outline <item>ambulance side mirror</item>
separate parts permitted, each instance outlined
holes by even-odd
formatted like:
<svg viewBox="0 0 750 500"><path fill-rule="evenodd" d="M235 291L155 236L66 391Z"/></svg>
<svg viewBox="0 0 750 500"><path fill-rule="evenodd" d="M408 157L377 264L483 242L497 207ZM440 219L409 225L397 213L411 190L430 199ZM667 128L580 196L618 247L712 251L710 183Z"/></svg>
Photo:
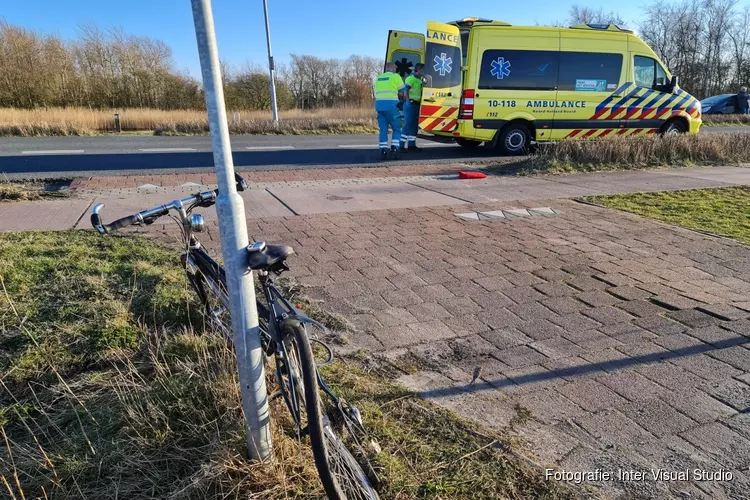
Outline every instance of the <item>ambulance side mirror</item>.
<svg viewBox="0 0 750 500"><path fill-rule="evenodd" d="M670 92L675 93L678 89L679 91L678 77L673 75L670 81L670 89L669 87Z"/></svg>

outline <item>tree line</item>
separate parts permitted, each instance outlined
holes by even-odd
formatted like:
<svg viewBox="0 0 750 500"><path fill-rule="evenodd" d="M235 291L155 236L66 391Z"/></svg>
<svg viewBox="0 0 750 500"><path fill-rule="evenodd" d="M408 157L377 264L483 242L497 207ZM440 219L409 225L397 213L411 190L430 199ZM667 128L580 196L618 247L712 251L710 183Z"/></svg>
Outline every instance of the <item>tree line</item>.
<svg viewBox="0 0 750 500"><path fill-rule="evenodd" d="M55 107L203 109L204 101L200 81L176 69L170 47L163 42L149 37L132 36L117 28L103 30L92 24L80 26L78 39L67 41L52 35L41 34L0 20L0 107L34 108L39 107ZM292 54L290 63L279 68L276 81L277 99L280 109L299 108L305 109L345 105L366 106L372 102L372 81L383 64L374 58L353 55L347 59L321 59L314 56ZM226 102L230 109L266 110L271 108L270 78L266 69L256 65L236 68L222 61L222 72Z"/></svg>
<svg viewBox="0 0 750 500"><path fill-rule="evenodd" d="M129 35L119 28L103 30L91 24L80 26L78 37L70 42L53 35L41 34L0 20L0 107L17 107L21 108L78 106L97 108L122 108L201 109L204 105L200 81L175 67L171 49L164 42L148 37ZM681 87L700 98L715 94L735 92L743 85L750 86L750 6L741 7L736 0L657 0L645 7L636 31L655 51L674 74L679 75ZM372 80L382 68L382 59L354 55L346 59L323 59L310 55L292 54L289 63L277 69L277 100L281 109L372 105ZM240 69L222 64L227 105L231 109L270 110L269 76L265 68L252 64ZM619 13L574 5L564 25L584 23L624 23Z"/></svg>
<svg viewBox="0 0 750 500"><path fill-rule="evenodd" d="M725 93L736 93L741 86L750 86L750 5L740 6L736 0L658 0L646 6L640 22L635 28L640 37L651 46L673 74L678 75L681 88L700 98ZM568 22L575 24L582 23L613 23L621 25L623 21L619 13L583 7L572 6Z"/></svg>

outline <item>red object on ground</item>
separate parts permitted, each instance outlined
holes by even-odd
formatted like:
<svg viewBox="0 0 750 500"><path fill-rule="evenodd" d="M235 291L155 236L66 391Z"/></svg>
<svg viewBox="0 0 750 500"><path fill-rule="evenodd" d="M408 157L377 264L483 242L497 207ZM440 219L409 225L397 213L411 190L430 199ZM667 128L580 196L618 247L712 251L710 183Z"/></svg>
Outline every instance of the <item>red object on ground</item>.
<svg viewBox="0 0 750 500"><path fill-rule="evenodd" d="M483 179L487 177L487 175L481 172L467 171L460 171L459 174L459 178L462 179Z"/></svg>

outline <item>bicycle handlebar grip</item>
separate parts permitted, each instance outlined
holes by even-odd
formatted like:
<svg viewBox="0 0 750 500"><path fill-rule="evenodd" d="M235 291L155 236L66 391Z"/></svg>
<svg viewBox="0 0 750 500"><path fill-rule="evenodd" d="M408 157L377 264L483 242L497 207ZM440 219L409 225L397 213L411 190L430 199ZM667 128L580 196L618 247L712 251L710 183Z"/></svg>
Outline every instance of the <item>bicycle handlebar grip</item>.
<svg viewBox="0 0 750 500"><path fill-rule="evenodd" d="M117 220L106 226L107 231L117 230L121 228L135 224L139 219L138 215L131 215Z"/></svg>
<svg viewBox="0 0 750 500"><path fill-rule="evenodd" d="M248 186L245 180L239 174L235 172L236 189L239 192L246 190Z"/></svg>
<svg viewBox="0 0 750 500"><path fill-rule="evenodd" d="M104 234L106 233L106 229L103 224L101 217L99 214L100 209L104 207L104 204L100 203L93 207L92 212L90 219L92 225L99 233Z"/></svg>
<svg viewBox="0 0 750 500"><path fill-rule="evenodd" d="M140 216L137 214L131 215L117 220L110 224L103 224L99 211L104 207L104 204L100 203L93 207L90 220L92 225L99 233L104 234L108 233L111 231L134 224L140 220Z"/></svg>

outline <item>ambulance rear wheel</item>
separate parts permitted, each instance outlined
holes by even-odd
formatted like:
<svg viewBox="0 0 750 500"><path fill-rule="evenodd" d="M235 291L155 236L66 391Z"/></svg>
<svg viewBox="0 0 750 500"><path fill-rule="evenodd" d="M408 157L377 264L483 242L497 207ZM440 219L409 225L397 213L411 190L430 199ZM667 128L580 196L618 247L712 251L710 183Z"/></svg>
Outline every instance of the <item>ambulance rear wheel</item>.
<svg viewBox="0 0 750 500"><path fill-rule="evenodd" d="M498 140L497 145L501 153L508 155L523 155L528 154L531 140L531 136L528 127L520 123L511 123L501 131Z"/></svg>
<svg viewBox="0 0 750 500"><path fill-rule="evenodd" d="M458 145L465 149L470 150L476 149L481 143L481 141L478 141L461 138L456 138L455 140Z"/></svg>

